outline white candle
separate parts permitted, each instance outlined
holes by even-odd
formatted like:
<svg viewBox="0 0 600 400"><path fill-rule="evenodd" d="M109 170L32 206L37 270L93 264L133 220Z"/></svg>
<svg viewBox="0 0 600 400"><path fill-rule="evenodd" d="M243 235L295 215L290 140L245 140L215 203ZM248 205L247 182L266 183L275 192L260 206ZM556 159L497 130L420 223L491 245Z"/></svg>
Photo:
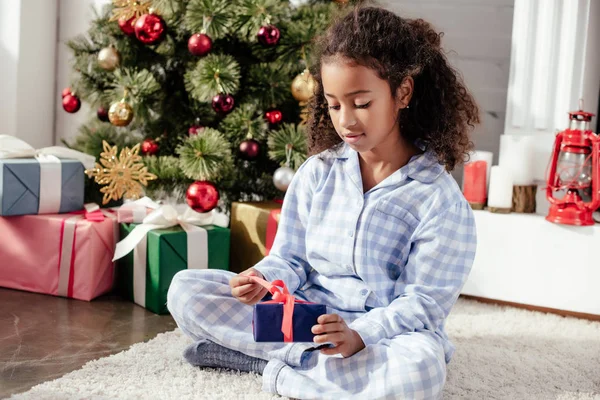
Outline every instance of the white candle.
<svg viewBox="0 0 600 400"><path fill-rule="evenodd" d="M488 207L501 208L512 208L513 181L511 173L505 168L498 166L492 166L490 173L490 183L488 197Z"/></svg>
<svg viewBox="0 0 600 400"><path fill-rule="evenodd" d="M534 151L535 139L534 135L509 135L503 134L500 138L499 166L508 170L512 177L514 185L532 185L534 182L534 172L536 171L536 157L534 157ZM547 160L537 160L539 162L547 162Z"/></svg>

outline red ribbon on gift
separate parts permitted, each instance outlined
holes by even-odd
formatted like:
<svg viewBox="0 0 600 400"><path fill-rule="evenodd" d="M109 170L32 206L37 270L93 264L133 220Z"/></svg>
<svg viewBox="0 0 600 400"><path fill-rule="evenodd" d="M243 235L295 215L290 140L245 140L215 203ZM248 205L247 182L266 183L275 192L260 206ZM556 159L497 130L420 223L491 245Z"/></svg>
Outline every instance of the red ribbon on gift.
<svg viewBox="0 0 600 400"><path fill-rule="evenodd" d="M84 210L75 211L67 214L63 214L63 219L61 223L58 264L59 280L57 294L64 297L73 297L74 275L74 267L76 256L77 222L84 219L93 222L103 222L107 216L116 221L116 216L114 210L101 210L100 207L92 203L93 204L86 204ZM118 235L118 231L116 228L112 237L115 242Z"/></svg>
<svg viewBox="0 0 600 400"><path fill-rule="evenodd" d="M294 303L313 304L315 303L296 299L292 294L290 294L285 284L282 280L276 280L271 283L265 280L255 276L250 276L248 277L267 289L271 293L273 300L261 302L261 304L283 303L283 317L281 330L284 336L284 342L293 342L293 317Z"/></svg>

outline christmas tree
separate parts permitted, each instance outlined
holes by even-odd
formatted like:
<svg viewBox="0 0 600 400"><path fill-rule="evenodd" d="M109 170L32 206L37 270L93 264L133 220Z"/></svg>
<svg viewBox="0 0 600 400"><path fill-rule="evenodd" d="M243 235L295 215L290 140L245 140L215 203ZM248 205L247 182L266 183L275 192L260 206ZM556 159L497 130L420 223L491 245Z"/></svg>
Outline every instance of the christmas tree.
<svg viewBox="0 0 600 400"><path fill-rule="evenodd" d="M184 199L198 212L208 211L216 206L217 192L225 209L234 201L281 198L294 172L305 159L307 150L303 124L306 119L305 108L315 86L308 69L315 37L324 31L334 16L345 11L346 1L316 0L291 2L279 0L113 0L93 21L88 32L67 42L74 55L72 86L63 91L63 106L66 112L77 112L82 99L98 111L69 146L97 157L108 157L88 175L103 178L102 184L108 184L115 175L122 181L128 180L118 168L134 164L137 172L148 178L146 192L150 197ZM128 192L114 183L104 189L104 202L117 199ZM86 194L89 200L98 201L98 185L90 180ZM109 146L126 147L118 161L116 149Z"/></svg>

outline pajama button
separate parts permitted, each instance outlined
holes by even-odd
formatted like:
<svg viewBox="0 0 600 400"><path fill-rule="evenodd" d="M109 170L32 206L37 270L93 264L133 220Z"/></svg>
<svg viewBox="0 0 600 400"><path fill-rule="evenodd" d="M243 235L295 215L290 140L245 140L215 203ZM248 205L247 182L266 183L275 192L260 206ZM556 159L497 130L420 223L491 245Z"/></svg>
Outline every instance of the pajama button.
<svg viewBox="0 0 600 400"><path fill-rule="evenodd" d="M354 231L349 231L348 233L350 237L353 237L354 235Z"/></svg>
<svg viewBox="0 0 600 400"><path fill-rule="evenodd" d="M366 296L368 294L368 290L366 289L362 289L360 292L360 293L362 296Z"/></svg>

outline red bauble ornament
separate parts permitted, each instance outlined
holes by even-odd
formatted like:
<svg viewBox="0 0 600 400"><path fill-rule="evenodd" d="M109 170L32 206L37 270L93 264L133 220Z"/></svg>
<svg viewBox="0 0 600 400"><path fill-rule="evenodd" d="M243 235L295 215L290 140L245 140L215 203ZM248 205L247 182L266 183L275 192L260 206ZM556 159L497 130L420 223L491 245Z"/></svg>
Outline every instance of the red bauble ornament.
<svg viewBox="0 0 600 400"><path fill-rule="evenodd" d="M260 143L253 139L247 139L240 143L239 148L241 158L247 160L251 160L255 158L259 155L260 151Z"/></svg>
<svg viewBox="0 0 600 400"><path fill-rule="evenodd" d="M281 111L276 109L268 109L265 114L265 118L269 123L274 125L280 123L282 120L283 116Z"/></svg>
<svg viewBox="0 0 600 400"><path fill-rule="evenodd" d="M278 42L280 38L280 32L278 28L273 25L268 25L266 26L262 26L258 31L257 36L258 40L262 45L267 46L275 46Z"/></svg>
<svg viewBox="0 0 600 400"><path fill-rule="evenodd" d="M108 122L109 120L108 111L107 109L103 107L99 107L97 110L97 115L98 119L104 122Z"/></svg>
<svg viewBox="0 0 600 400"><path fill-rule="evenodd" d="M208 181L196 181L189 186L186 193L186 200L188 205L195 211L201 213L209 212L217 206L220 196L218 191L213 183Z"/></svg>
<svg viewBox="0 0 600 400"><path fill-rule="evenodd" d="M204 130L204 127L200 125L192 125L188 130L188 134L191 136L199 134Z"/></svg>
<svg viewBox="0 0 600 400"><path fill-rule="evenodd" d="M212 47L212 40L208 35L196 33L189 38L188 43L188 50L192 55L202 57L206 55L211 51Z"/></svg>
<svg viewBox="0 0 600 400"><path fill-rule="evenodd" d="M156 44L162 40L166 33L166 24L160 16L153 14L145 14L138 18L135 24L135 35L143 44Z"/></svg>
<svg viewBox="0 0 600 400"><path fill-rule="evenodd" d="M74 95L70 94L65 95L62 100L63 109L69 113L73 113L77 112L80 108L81 104L79 98Z"/></svg>
<svg viewBox="0 0 600 400"><path fill-rule="evenodd" d="M69 87L67 87L63 89L61 95L62 93L62 98L66 97L66 96L71 94L71 88Z"/></svg>
<svg viewBox="0 0 600 400"><path fill-rule="evenodd" d="M214 111L220 114L226 114L230 112L233 108L235 103L232 95L221 93L213 97L212 102L212 107Z"/></svg>
<svg viewBox="0 0 600 400"><path fill-rule="evenodd" d="M156 154L159 150L159 146L157 142L155 140L151 139L146 139L142 142L141 147L141 153L145 155L152 155Z"/></svg>
<svg viewBox="0 0 600 400"><path fill-rule="evenodd" d="M123 33L128 36L134 36L135 34L135 28L134 26L136 21L136 17L134 16L129 19L121 18L119 18L118 23L119 26Z"/></svg>

